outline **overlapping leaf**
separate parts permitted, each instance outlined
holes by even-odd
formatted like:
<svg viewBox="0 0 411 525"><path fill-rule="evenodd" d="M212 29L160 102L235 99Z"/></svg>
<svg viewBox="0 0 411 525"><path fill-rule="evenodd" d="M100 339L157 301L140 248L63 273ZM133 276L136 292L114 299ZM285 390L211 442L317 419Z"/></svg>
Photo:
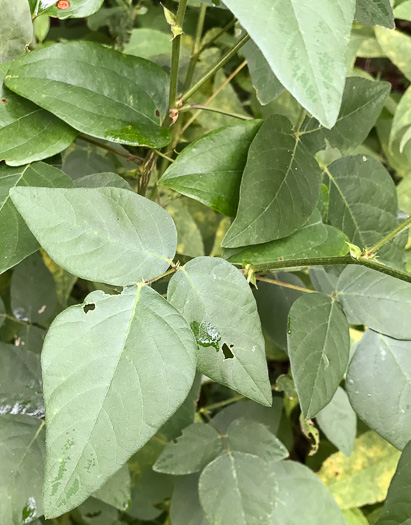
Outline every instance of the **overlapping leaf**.
<svg viewBox="0 0 411 525"><path fill-rule="evenodd" d="M395 27L394 16L391 5L390 0L357 0L357 4L355 16L356 19L365 24L372 25L380 25L392 29Z"/></svg>
<svg viewBox="0 0 411 525"><path fill-rule="evenodd" d="M70 2L57 2L54 0L41 0L36 3L33 13L36 16L43 14L47 14L48 16L55 17L62 19L73 18L80 18L87 17L98 11L102 5L104 0L70 0Z"/></svg>
<svg viewBox="0 0 411 525"><path fill-rule="evenodd" d="M348 370L346 385L351 404L359 416L365 423L397 448L402 449L410 439L411 431L411 342L394 339L368 330L359 343Z"/></svg>
<svg viewBox="0 0 411 525"><path fill-rule="evenodd" d="M175 411L187 396L194 378L196 345L191 330L179 313L149 286L125 288L121 295L111 296L98 292L91 293L86 300L87 307L80 305L69 308L57 317L50 328L42 354L42 365L46 408L47 438L46 481L44 491L46 516L55 517L79 505L117 471L134 452L143 446ZM73 326L77 329L73 338Z"/></svg>
<svg viewBox="0 0 411 525"><path fill-rule="evenodd" d="M168 299L181 313L189 323L198 341L197 362L198 369L204 374L213 379L264 405L271 405L272 398L266 363L264 342L254 297L243 275L233 266L224 260L207 257L199 257L189 262L171 278L168 289Z"/></svg>
<svg viewBox="0 0 411 525"><path fill-rule="evenodd" d="M171 133L168 129L160 127L161 117L165 115L167 105L168 79L167 74L158 66L143 59L124 55L112 49L90 42L69 42L47 46L32 52L12 64L5 78L5 83L8 88L54 114L75 129L93 136L115 142L132 145L144 145L152 147L163 147L171 141Z"/></svg>
<svg viewBox="0 0 411 525"><path fill-rule="evenodd" d="M321 186L321 171L313 155L295 135L291 123L283 116L276 115L268 118L263 124L251 145L240 189L240 199L237 215L223 242L223 246L230 248L263 243L287 237L302 227L311 216L319 197Z"/></svg>
<svg viewBox="0 0 411 525"><path fill-rule="evenodd" d="M11 193L13 201L29 227L46 252L61 266L72 274L91 280L121 286L153 278L165 271L175 253L176 243L176 230L171 217L159 205L126 189L105 187L107 188L78 188L67 190L52 190L36 188L15 188Z"/></svg>
<svg viewBox="0 0 411 525"><path fill-rule="evenodd" d="M313 0L309 3L302 3L295 0L255 0L252 4L247 0L226 0L225 4L232 11L260 49L281 83L311 113L324 125L330 128L334 125L338 115L345 81L346 68L345 59L355 8L355 0Z"/></svg>
<svg viewBox="0 0 411 525"><path fill-rule="evenodd" d="M0 0L0 10L2 18L2 23L0 29L0 63L11 61L19 57L24 53L26 48L30 43L33 37L33 28L31 18L30 9L27 0L15 0L11 2L8 0Z"/></svg>

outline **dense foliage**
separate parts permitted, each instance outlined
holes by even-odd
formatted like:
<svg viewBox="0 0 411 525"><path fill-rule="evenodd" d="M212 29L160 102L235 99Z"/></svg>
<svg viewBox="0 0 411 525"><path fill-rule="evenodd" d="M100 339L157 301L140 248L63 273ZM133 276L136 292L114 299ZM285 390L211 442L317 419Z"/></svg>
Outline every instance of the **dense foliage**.
<svg viewBox="0 0 411 525"><path fill-rule="evenodd" d="M119 525L131 524L196 525L405 525L411 523L411 246L408 240L411 200L411 0L179 0L39 0L0 0L0 524Z"/></svg>

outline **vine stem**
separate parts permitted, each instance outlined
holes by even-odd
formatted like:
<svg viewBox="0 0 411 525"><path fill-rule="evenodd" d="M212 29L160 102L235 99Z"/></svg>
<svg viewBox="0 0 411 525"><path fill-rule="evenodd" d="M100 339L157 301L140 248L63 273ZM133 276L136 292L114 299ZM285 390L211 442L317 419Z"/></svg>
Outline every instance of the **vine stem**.
<svg viewBox="0 0 411 525"><path fill-rule="evenodd" d="M223 401L206 406L199 409L199 413L204 413L211 410L224 407L232 403L245 399L245 396L241 395L237 395Z"/></svg>
<svg viewBox="0 0 411 525"><path fill-rule="evenodd" d="M149 285L162 279L169 275L173 274L178 270L179 266L178 264L176 265L173 264L175 263L172 263L173 267L169 270L158 276L148 281L145 281L144 285Z"/></svg>
<svg viewBox="0 0 411 525"><path fill-rule="evenodd" d="M382 273L406 282L411 283L411 274L406 272L389 267L375 260L364 257L361 257L357 259L347 255L348 256L330 257L324 257L301 259L294 259L269 263L250 265L250 269L255 272L292 269L314 266L341 265L347 265L351 264L368 267Z"/></svg>
<svg viewBox="0 0 411 525"><path fill-rule="evenodd" d="M180 109L180 113L181 112L191 111L193 109L197 109L203 111L207 111L216 113L228 116L234 118L242 120L252 120L253 117L240 114L234 113L217 108L212 108L205 105L197 104L189 104L191 105L184 106Z"/></svg>
<svg viewBox="0 0 411 525"><path fill-rule="evenodd" d="M411 216L409 218L402 222L398 227L393 230L382 239L374 245L374 246L367 250L367 255L369 256L374 254L386 244L393 239L399 234L411 226Z"/></svg>
<svg viewBox="0 0 411 525"><path fill-rule="evenodd" d="M313 290L295 285L272 279L269 278L256 276L257 281L260 281L276 285L282 287L291 289L307 293L318 293L314 290Z"/></svg>
<svg viewBox="0 0 411 525"><path fill-rule="evenodd" d="M201 4L199 16L198 20L197 25L196 33L192 48L192 53L186 77L185 84L186 89L191 85L196 65L199 58L200 54L201 41L204 27L205 19L207 8L207 4Z"/></svg>
<svg viewBox="0 0 411 525"><path fill-rule="evenodd" d="M181 96L181 101L186 101L193 95L212 77L232 58L236 55L239 50L250 40L250 35L246 35L240 39L216 64L201 78L190 88ZM176 105L180 102L176 101Z"/></svg>
<svg viewBox="0 0 411 525"><path fill-rule="evenodd" d="M102 143L87 136L80 133L77 138L96 146L100 148L122 157L128 160L133 162L138 163L144 162L144 158L130 153L128 154L120 151L106 144Z"/></svg>
<svg viewBox="0 0 411 525"><path fill-rule="evenodd" d="M170 86L169 105L169 109L171 109L175 106L175 102L177 95L178 78L180 58L181 38L181 34L174 37L172 45L171 72L170 70ZM188 0L180 0L177 12L176 19L176 25L182 28L186 11Z"/></svg>

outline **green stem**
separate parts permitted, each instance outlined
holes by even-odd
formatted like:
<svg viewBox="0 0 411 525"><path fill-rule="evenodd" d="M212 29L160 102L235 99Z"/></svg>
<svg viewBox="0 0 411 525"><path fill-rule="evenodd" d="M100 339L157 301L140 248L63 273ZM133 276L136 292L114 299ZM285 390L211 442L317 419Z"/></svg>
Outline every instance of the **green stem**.
<svg viewBox="0 0 411 525"><path fill-rule="evenodd" d="M102 143L87 136L80 133L77 138L96 146L100 148L127 159L127 160L132 161L136 163L140 163L144 161L142 157L135 155L122 152L106 144Z"/></svg>
<svg viewBox="0 0 411 525"><path fill-rule="evenodd" d="M250 269L255 272L264 271L282 270L315 266L342 265L353 264L370 268L403 281L411 283L411 274L387 266L374 260L363 257L356 259L349 256L331 257L325 257L301 259L293 259L285 261L278 261L269 263L250 265Z"/></svg>
<svg viewBox="0 0 411 525"><path fill-rule="evenodd" d="M409 217L396 228L378 242L371 248L367 252L367 256L374 254L386 244L399 234L411 226L411 217Z"/></svg>
<svg viewBox="0 0 411 525"><path fill-rule="evenodd" d="M241 400L245 398L246 397L242 395L238 395L220 402L209 405L200 409L199 411L200 413L204 413L215 409L224 407L230 404Z"/></svg>
<svg viewBox="0 0 411 525"><path fill-rule="evenodd" d="M234 118L244 120L252 120L252 118L253 117L240 114L234 113L220 109L198 104L190 104L192 105L185 106L181 108L180 112L190 111L193 109L198 109L200 110L212 112L224 115Z"/></svg>
<svg viewBox="0 0 411 525"><path fill-rule="evenodd" d="M169 275L173 274L178 270L178 266L177 265L173 266L174 267L164 273L150 280L145 282L146 285L149 285L155 282L164 278Z"/></svg>
<svg viewBox="0 0 411 525"><path fill-rule="evenodd" d="M192 49L192 54L189 65L186 77L185 84L186 89L191 85L196 65L200 55L199 52L204 26L205 19L207 8L207 4L201 4L200 11L197 26L195 38Z"/></svg>
<svg viewBox="0 0 411 525"><path fill-rule="evenodd" d="M246 35L238 41L236 45L229 50L205 75L201 78L190 88L182 95L181 100L186 101L195 93L211 78L232 58L236 55L239 50L248 42L250 38L249 35Z"/></svg>
<svg viewBox="0 0 411 525"><path fill-rule="evenodd" d="M307 293L318 293L314 290L313 290L295 285L272 279L269 278L256 276L257 281L260 281L276 285L282 287L291 289Z"/></svg>
<svg viewBox="0 0 411 525"><path fill-rule="evenodd" d="M179 68L180 57L181 39L182 35L178 35L173 39L172 48L171 68L170 77L170 88L169 109L173 109L177 95ZM184 20L188 0L180 0L178 9L176 17L176 25L182 28Z"/></svg>

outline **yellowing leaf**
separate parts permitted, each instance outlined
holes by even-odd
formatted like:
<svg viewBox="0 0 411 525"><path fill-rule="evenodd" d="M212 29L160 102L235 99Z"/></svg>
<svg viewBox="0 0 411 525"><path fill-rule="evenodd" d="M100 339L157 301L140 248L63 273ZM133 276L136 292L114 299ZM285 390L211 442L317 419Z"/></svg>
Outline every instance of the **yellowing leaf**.
<svg viewBox="0 0 411 525"><path fill-rule="evenodd" d="M342 510L383 501L387 494L388 488L395 471L401 453L374 432L368 431L355 440L353 452L349 458L340 452L331 455L324 463L318 475L323 482L331 492Z"/></svg>

